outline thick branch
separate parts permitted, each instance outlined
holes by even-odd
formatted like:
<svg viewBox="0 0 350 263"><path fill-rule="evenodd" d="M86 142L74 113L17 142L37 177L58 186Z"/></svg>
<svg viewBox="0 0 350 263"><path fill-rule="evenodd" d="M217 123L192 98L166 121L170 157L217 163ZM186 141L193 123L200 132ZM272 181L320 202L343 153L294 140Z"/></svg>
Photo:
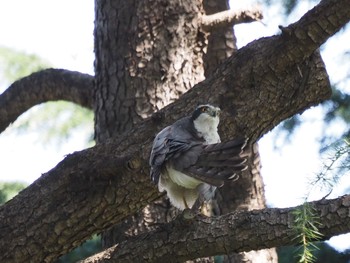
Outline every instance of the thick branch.
<svg viewBox="0 0 350 263"><path fill-rule="evenodd" d="M13 83L5 92L0 95L0 133L3 131L23 113L32 107L41 103L49 101L64 100L76 103L77 104L92 109L93 105L93 77L89 75L71 71L59 69L47 69L32 74Z"/></svg>
<svg viewBox="0 0 350 263"><path fill-rule="evenodd" d="M295 228L293 211L299 207L282 209L270 208L245 212L230 213L223 216L207 218L197 216L192 220L187 220L180 216L173 222L160 226L157 230L143 234L106 250L83 261L84 263L111 262L184 262L191 259L230 253L254 250L291 245L298 245L301 240L294 238L299 234ZM319 216L320 228L324 240L341 233L350 232L350 196L346 195L340 198L331 200L323 200L310 203Z"/></svg>
<svg viewBox="0 0 350 263"><path fill-rule="evenodd" d="M229 58L216 72L212 77L197 85L176 102L162 110L151 118L136 126L134 130L115 140L68 156L58 165L40 178L16 197L0 208L0 261L28 262L29 259L36 262L51 261L75 247L91 236L121 221L129 214L139 209L159 196L156 188L149 183L147 167L150 145L155 133L168 124L190 112L198 102L207 102L219 105L223 111L221 133L227 138L238 134L248 136L254 141L282 120L328 98L330 94L329 84L322 60L317 52L312 54L314 50L339 29L350 19L350 12L347 12L347 18L322 24L328 31L328 36L314 42L313 47L302 47L306 43L293 38L287 38L283 35L259 40L240 50L235 57ZM321 16L325 13L330 17L338 15L337 10L323 3L332 3L342 10L349 10L350 3L343 0L329 0L321 2L318 13L311 11L304 16ZM291 27L295 32L299 29L310 28L310 18L304 18ZM290 52L292 44L298 52ZM281 47L289 51L284 53Z"/></svg>
<svg viewBox="0 0 350 263"><path fill-rule="evenodd" d="M215 14L209 15L203 15L201 19L202 28L207 31L213 30L214 29L218 27L224 27L228 25L233 25L243 23L247 23L261 20L263 17L261 10L255 9L251 9L253 10L239 10L241 11L231 10L223 11Z"/></svg>
<svg viewBox="0 0 350 263"><path fill-rule="evenodd" d="M0 262L50 262L87 239L94 233L98 233L123 220L125 216L145 206L147 202L155 199L159 194L154 186L150 184L148 177L140 171L141 165L147 167L147 163L142 163L137 157L141 155L138 146L130 144L130 149L122 149L111 143L106 145L100 145L93 148L69 155L53 169L41 177L8 203L0 207ZM28 239L25 243L21 243L24 236Z"/></svg>

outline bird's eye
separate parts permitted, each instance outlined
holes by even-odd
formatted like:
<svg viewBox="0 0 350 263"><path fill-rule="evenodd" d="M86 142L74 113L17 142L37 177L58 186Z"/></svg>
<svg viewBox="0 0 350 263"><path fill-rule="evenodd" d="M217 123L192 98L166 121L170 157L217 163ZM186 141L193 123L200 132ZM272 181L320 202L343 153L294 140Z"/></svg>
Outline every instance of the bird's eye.
<svg viewBox="0 0 350 263"><path fill-rule="evenodd" d="M205 108L204 106L201 110L202 112L206 112L207 110L206 106Z"/></svg>

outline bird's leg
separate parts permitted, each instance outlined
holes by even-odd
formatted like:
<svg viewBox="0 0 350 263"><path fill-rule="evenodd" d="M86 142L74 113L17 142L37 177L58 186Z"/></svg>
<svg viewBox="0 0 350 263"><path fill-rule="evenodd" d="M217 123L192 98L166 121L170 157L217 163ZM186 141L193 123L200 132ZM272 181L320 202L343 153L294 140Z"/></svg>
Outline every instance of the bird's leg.
<svg viewBox="0 0 350 263"><path fill-rule="evenodd" d="M191 208L190 209L184 199L186 208L183 211L183 217L188 220L191 219L192 219L201 214L200 208L201 208L204 202L203 198L199 197L195 202Z"/></svg>
<svg viewBox="0 0 350 263"><path fill-rule="evenodd" d="M203 203L204 202L200 196L199 196L193 205L191 209L193 212L198 212L200 209Z"/></svg>
<svg viewBox="0 0 350 263"><path fill-rule="evenodd" d="M185 206L185 209L190 209L186 201L185 196L182 196L183 201Z"/></svg>
<svg viewBox="0 0 350 263"><path fill-rule="evenodd" d="M189 207L184 196L182 197L183 199L183 203L184 201L185 208L182 213L183 218L187 220L192 219L196 216L195 215L194 210Z"/></svg>

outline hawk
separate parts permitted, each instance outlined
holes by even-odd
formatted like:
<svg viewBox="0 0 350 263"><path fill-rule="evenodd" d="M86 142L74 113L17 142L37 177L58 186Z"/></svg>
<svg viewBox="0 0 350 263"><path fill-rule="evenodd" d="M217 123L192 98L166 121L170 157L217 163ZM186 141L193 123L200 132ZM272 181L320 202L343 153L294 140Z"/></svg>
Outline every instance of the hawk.
<svg viewBox="0 0 350 263"><path fill-rule="evenodd" d="M246 164L247 156L244 151L248 140L241 138L221 143L220 137L217 130L219 122L220 108L208 104L198 106L191 115L180 119L171 125L165 128L156 135L153 144L149 162L151 169L150 173L151 179L158 187L160 192L166 191L168 197L173 205L181 210L194 207L212 199L216 188L222 186L226 180L237 179L237 174L247 168Z"/></svg>

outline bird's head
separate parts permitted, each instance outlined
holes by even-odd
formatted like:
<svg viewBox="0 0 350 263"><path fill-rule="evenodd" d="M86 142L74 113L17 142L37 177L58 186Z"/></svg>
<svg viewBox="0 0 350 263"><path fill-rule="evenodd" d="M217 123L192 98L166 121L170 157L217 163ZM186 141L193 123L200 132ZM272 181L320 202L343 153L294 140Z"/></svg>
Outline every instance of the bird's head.
<svg viewBox="0 0 350 263"><path fill-rule="evenodd" d="M194 111L192 115L192 118L194 121L198 119L199 117L207 119L215 118L219 118L220 112L221 111L220 108L212 106L213 105L207 104L205 105L199 105Z"/></svg>
<svg viewBox="0 0 350 263"><path fill-rule="evenodd" d="M194 126L199 135L204 138L207 144L216 143L220 142L220 138L218 133L217 130L219 122L220 108L212 106L212 105L207 104L205 105L201 105L196 108L192 115L192 118Z"/></svg>

